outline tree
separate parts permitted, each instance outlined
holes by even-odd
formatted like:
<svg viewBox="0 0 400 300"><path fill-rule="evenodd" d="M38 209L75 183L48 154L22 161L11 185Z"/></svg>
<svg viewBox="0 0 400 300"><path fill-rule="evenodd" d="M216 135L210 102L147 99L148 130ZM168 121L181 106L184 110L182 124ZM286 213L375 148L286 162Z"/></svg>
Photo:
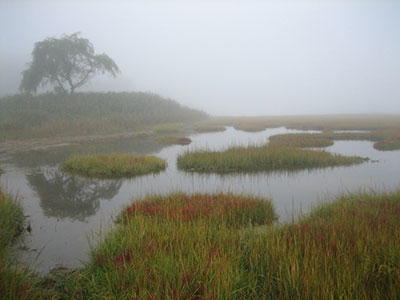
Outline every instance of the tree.
<svg viewBox="0 0 400 300"><path fill-rule="evenodd" d="M106 54L95 54L93 46L87 39L81 37L79 33L74 33L70 35L64 35L60 38L46 38L44 41L36 42L32 54L32 60L27 69L22 72L23 77L20 86L21 92L28 93L36 93L39 86L44 86L49 85L54 86L56 92L68 93L73 94L75 90L86 83L97 74L101 74L110 73L114 78L119 71L119 69L115 62Z"/></svg>

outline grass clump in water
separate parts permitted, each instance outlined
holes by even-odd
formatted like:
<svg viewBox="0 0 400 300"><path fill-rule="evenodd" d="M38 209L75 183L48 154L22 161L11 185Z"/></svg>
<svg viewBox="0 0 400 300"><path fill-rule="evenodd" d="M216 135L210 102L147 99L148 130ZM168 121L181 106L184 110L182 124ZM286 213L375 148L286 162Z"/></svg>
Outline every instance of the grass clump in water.
<svg viewBox="0 0 400 300"><path fill-rule="evenodd" d="M304 218L297 224L286 225L280 228L268 229L263 236L253 234L247 241L247 250L243 252L241 266L247 275L247 281L255 287L250 294L241 293L251 299L397 299L400 288L400 217L400 192L379 194L371 193L364 193L341 196L332 203L325 204L313 210L310 216Z"/></svg>
<svg viewBox="0 0 400 300"><path fill-rule="evenodd" d="M91 261L82 272L75 295L83 299L89 298L98 299L233 299L242 277L239 267L243 237L248 228L257 224L272 224L276 216L270 201L253 197L228 194L202 194L188 195L178 193L165 196L152 196L135 202L125 209L120 216L121 222L91 254Z"/></svg>
<svg viewBox="0 0 400 300"><path fill-rule="evenodd" d="M112 154L108 155L102 154L96 155L87 155L73 156L66 160L61 166L62 170L71 173L90 177L109 178L114 178L131 177L153 173L157 173L166 169L166 164L165 160L158 158L154 156L144 155L139 156L131 154Z"/></svg>
<svg viewBox="0 0 400 300"><path fill-rule="evenodd" d="M192 141L190 138L178 136L162 136L157 139L158 142L162 144L169 145L177 145L175 144L182 145L187 145L191 143Z"/></svg>
<svg viewBox="0 0 400 300"><path fill-rule="evenodd" d="M292 147L298 147L302 148L311 147L315 148L320 147L325 147L333 145L334 142L330 139L325 137L321 134L280 134L269 137L270 144L285 146Z"/></svg>
<svg viewBox="0 0 400 300"><path fill-rule="evenodd" d="M329 167L362 163L368 159L354 156L344 156L323 151L304 150L299 148L269 145L263 146L232 147L222 152L205 150L187 151L178 157L177 162L179 168L187 171L210 172L244 172L263 171L290 170Z"/></svg>

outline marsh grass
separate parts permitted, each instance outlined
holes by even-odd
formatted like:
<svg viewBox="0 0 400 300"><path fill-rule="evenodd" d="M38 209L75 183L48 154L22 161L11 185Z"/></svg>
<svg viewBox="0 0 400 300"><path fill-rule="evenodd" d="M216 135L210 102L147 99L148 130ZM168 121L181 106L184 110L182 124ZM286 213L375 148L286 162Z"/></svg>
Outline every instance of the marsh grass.
<svg viewBox="0 0 400 300"><path fill-rule="evenodd" d="M326 130L321 133L309 133L287 134L282 134L271 136L269 139L271 144L298 147L326 147L332 145L337 140L366 140L375 142L373 147L378 150L395 150L400 149L400 127L399 130L391 129L371 131L361 132L334 132L330 130Z"/></svg>
<svg viewBox="0 0 400 300"><path fill-rule="evenodd" d="M365 192L341 195L312 209L308 215L301 216L297 223L275 224L276 215L270 201L256 197L227 194L192 194L176 193L164 196L151 196L137 200L122 210L117 219L117 224L107 233L100 234L97 246L92 248L89 261L84 268L55 277L38 280L27 270L23 273L12 265L5 251L19 230L22 218L21 212L9 196L0 193L0 221L3 229L1 237L6 246L0 249L0 294L5 299L41 299L174 300L183 299L200 300L229 299L236 300L259 299L281 300L321 299L365 300L370 299L397 299L400 286L400 191L379 193Z"/></svg>
<svg viewBox="0 0 400 300"><path fill-rule="evenodd" d="M254 288L251 294L242 294L253 299L397 299L400 291L400 220L398 216L400 211L400 192L376 194L372 192L346 195L338 197L335 201L319 206L297 224L285 225L281 228L267 229L264 235L253 235L247 239L246 247L241 260L241 266L248 276L247 280Z"/></svg>
<svg viewBox="0 0 400 300"><path fill-rule="evenodd" d="M118 225L101 240L98 246L91 251L91 259L84 269L68 280L68 290L73 290L75 298L88 299L134 299L138 300L157 299L241 299L297 299L397 299L400 288L400 220L398 216L400 209L400 192L376 194L372 192L342 195L313 209L308 216L303 216L298 223L269 226L276 217L270 202L257 198L224 194L211 195L207 194L186 195L178 193L165 196L151 196L133 203L121 212Z"/></svg>
<svg viewBox="0 0 400 300"><path fill-rule="evenodd" d="M298 147L302 148L311 147L315 148L316 147L325 147L333 145L334 142L328 138L323 136L323 134L304 134L298 133L300 134L282 134L276 135L269 137L269 143L273 145L277 145L291 147Z"/></svg>
<svg viewBox="0 0 400 300"><path fill-rule="evenodd" d="M188 145L193 141L189 138L180 136L164 136L157 138L157 142L167 145Z"/></svg>
<svg viewBox="0 0 400 300"><path fill-rule="evenodd" d="M16 199L4 192L4 191L0 186L0 298L3 299L17 300L30 299L44 299L46 294L45 290L38 290L36 285L37 281L33 276L33 272L29 270L24 266L18 264L14 255L11 250L12 242L23 232L23 223L24 217L21 208ZM51 297L47 297L46 299L51 299Z"/></svg>
<svg viewBox="0 0 400 300"><path fill-rule="evenodd" d="M66 160L61 166L61 170L71 173L89 177L106 178L116 178L131 177L153 173L157 173L166 169L166 164L165 160L149 155L117 154L99 154L95 155L85 155L73 156Z"/></svg>
<svg viewBox="0 0 400 300"><path fill-rule="evenodd" d="M374 142L374 148L378 150L400 150L400 116L396 115L326 115L322 116L270 116L248 117L213 117L202 123L211 126L233 126L237 129L250 131L265 128L285 127L289 129L304 130L317 130L323 132L319 134L297 134L278 135L270 138L271 142L282 145L298 147L325 147L330 145L336 140L366 140ZM362 132L334 132L339 131L364 131Z"/></svg>
<svg viewBox="0 0 400 300"><path fill-rule="evenodd" d="M226 172L249 172L262 171L293 170L329 167L347 165L358 164L368 160L364 158L353 156L344 156L323 151L304 150L299 148L270 145L261 146L232 147L224 151L196 150L189 150L178 156L177 161L178 168L188 171L225 173Z"/></svg>
<svg viewBox="0 0 400 300"><path fill-rule="evenodd" d="M90 262L83 271L75 289L80 291L79 297L83 299L89 298L98 299L230 299L241 286L242 275L238 267L241 255L242 239L247 229L255 225L270 225L275 219L275 214L270 201L253 197L228 194L204 194L186 195L182 193L177 193L166 196L152 196L134 202L121 212L119 225L105 237L98 247L92 250Z"/></svg>

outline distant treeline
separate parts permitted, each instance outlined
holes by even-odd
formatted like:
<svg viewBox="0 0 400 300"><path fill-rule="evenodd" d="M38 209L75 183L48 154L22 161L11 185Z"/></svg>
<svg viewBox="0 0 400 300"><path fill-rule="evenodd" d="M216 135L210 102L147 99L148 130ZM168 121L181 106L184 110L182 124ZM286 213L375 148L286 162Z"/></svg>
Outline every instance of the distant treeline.
<svg viewBox="0 0 400 300"><path fill-rule="evenodd" d="M167 123L179 123L199 121L207 118L207 114L201 111L185 107L173 100L163 98L155 94L139 92L121 93L79 93L71 95L45 94L37 96L17 95L0 98L0 140L30 137L100 133L107 133L124 130L131 130L140 129L147 125Z"/></svg>

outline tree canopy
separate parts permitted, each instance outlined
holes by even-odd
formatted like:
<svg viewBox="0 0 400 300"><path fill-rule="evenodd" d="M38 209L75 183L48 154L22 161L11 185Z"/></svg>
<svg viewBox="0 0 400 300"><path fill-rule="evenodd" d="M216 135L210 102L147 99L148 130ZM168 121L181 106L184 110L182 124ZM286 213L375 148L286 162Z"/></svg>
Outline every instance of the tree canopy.
<svg viewBox="0 0 400 300"><path fill-rule="evenodd" d="M27 69L22 72L23 77L20 86L20 90L25 93L36 93L39 86L44 86L48 85L53 86L56 92L67 93L74 93L75 89L81 87L97 74L101 74L110 73L114 78L120 70L115 62L106 54L95 54L93 46L89 40L81 37L79 33L74 33L70 35L64 35L60 38L47 38L42 41L36 42L32 54L32 60L29 64Z"/></svg>

